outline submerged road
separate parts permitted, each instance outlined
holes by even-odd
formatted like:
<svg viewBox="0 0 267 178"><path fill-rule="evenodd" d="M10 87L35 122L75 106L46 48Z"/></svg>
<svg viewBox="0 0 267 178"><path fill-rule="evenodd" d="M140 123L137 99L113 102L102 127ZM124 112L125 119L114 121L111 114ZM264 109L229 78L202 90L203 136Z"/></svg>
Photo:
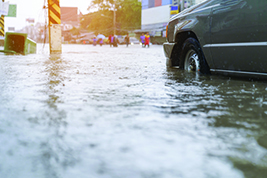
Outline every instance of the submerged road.
<svg viewBox="0 0 267 178"><path fill-rule="evenodd" d="M175 69L166 69L162 46L153 45L149 48L142 48L138 44L129 47L123 46L115 48L86 45L63 45L62 55L49 55L47 46L38 44L37 53L24 56L20 55L5 55L0 53L0 169L0 178L145 178L265 178L267 174L267 82L261 82L236 79L220 76L200 76Z"/></svg>

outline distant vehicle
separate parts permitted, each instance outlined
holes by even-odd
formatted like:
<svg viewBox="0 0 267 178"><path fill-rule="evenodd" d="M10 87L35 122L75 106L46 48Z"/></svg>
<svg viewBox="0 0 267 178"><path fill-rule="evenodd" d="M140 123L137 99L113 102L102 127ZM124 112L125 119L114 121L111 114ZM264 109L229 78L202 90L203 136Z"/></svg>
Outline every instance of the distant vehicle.
<svg viewBox="0 0 267 178"><path fill-rule="evenodd" d="M119 45L120 44L126 44L125 39L126 35L122 36L118 36ZM140 41L138 40L134 37L130 37L130 44L140 44Z"/></svg>
<svg viewBox="0 0 267 178"><path fill-rule="evenodd" d="M125 35L123 36L119 35L117 36L116 36L118 40L118 43L121 44L125 44L125 39L124 41Z"/></svg>
<svg viewBox="0 0 267 178"><path fill-rule="evenodd" d="M133 44L131 45L136 44L140 44L141 42L134 37L130 37L130 44Z"/></svg>
<svg viewBox="0 0 267 178"><path fill-rule="evenodd" d="M179 66L179 68L184 70L206 74L213 73L217 73L229 75L261 77L267 78L267 0L207 0L203 2L185 10L172 18L169 22L167 28L167 42L163 45L165 55L167 59L166 64L169 67Z"/></svg>

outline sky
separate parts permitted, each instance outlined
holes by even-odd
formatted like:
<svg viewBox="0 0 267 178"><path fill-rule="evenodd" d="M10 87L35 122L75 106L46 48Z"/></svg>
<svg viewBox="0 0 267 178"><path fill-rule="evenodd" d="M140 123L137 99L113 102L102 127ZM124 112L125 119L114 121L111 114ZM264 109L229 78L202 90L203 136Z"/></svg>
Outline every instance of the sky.
<svg viewBox="0 0 267 178"><path fill-rule="evenodd" d="M9 2L9 4L16 4L17 6L17 17L5 17L5 31L7 31L8 27L15 27L15 30L19 30L23 28L24 26L29 25L26 21L27 18L33 18L35 19L35 23L38 22L45 22L45 13L43 9L42 8L44 4L44 1L46 2L46 7L47 5L47 0L10 0L5 0L5 2ZM84 14L88 13L87 9L91 1L91 0L59 0L61 8L62 7L78 7L79 10Z"/></svg>

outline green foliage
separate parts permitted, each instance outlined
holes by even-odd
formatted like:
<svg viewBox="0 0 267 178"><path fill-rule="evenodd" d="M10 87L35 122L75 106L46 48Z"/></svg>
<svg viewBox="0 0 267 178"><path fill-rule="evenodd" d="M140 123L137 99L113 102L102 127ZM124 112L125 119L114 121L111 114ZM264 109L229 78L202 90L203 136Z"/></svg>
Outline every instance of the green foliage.
<svg viewBox="0 0 267 178"><path fill-rule="evenodd" d="M90 31L94 31L96 34L101 33L107 36L108 35L113 33L114 27L113 18L114 20L114 7L116 14L116 20L115 18L116 23L115 27L116 31L116 34L121 34L123 35L130 31L141 28L141 2L138 0L92 0L90 5L89 10L97 10L97 11L84 15L81 20L81 27Z"/></svg>
<svg viewBox="0 0 267 178"><path fill-rule="evenodd" d="M69 31L72 33L72 34L77 36L78 39L78 37L80 34L80 33L79 29L78 29L74 27Z"/></svg>
<svg viewBox="0 0 267 178"><path fill-rule="evenodd" d="M130 31L141 28L141 2L140 2L137 0L122 0L121 3L121 5L117 12L117 19L120 23L121 21L121 29L125 31Z"/></svg>

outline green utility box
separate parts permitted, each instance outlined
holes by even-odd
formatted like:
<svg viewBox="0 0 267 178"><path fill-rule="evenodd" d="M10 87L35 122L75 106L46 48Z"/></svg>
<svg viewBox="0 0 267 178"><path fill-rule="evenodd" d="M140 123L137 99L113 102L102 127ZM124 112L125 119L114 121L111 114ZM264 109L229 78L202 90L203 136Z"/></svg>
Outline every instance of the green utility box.
<svg viewBox="0 0 267 178"><path fill-rule="evenodd" d="M24 54L36 53L36 42L28 38L26 33L20 33L10 32L6 32L5 36L4 49L5 52L8 52L16 54Z"/></svg>
<svg viewBox="0 0 267 178"><path fill-rule="evenodd" d="M0 36L0 46L4 46L4 37Z"/></svg>

